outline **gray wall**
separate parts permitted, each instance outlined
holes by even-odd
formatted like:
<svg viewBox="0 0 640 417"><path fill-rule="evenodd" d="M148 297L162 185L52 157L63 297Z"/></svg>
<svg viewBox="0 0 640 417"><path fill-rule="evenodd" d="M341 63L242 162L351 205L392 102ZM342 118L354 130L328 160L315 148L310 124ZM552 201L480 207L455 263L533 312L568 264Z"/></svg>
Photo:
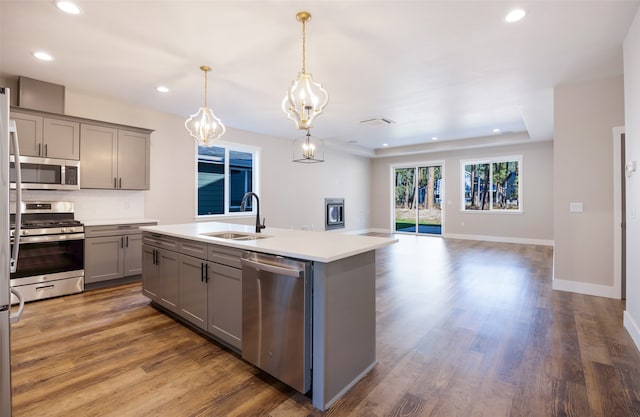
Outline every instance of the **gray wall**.
<svg viewBox="0 0 640 417"><path fill-rule="evenodd" d="M425 153L407 156L381 158L372 160L372 173L371 228L385 230L392 230L392 181L391 166L399 164L438 161L444 162L445 194L443 229L445 236L519 242L551 244L553 239L552 206L552 182L553 146L551 141L529 142L524 144L443 152ZM501 214L483 212L462 212L461 207L461 160L489 158L522 155L523 213Z"/></svg>
<svg viewBox="0 0 640 417"><path fill-rule="evenodd" d="M640 168L627 181L627 276L627 299L624 320L625 326L634 339L636 345L640 350L640 256L640 220L638 216L638 208L640 204ZM640 162L640 11L638 11L624 43L624 62L625 84L624 88L625 104L625 125L627 149L626 160L630 161L634 160Z"/></svg>
<svg viewBox="0 0 640 417"><path fill-rule="evenodd" d="M612 296L613 276L613 128L624 124L623 76L617 76L612 78L559 86L554 89L554 208L553 212L554 234L554 288L590 293L595 295ZM582 202L584 211L579 213L569 211L570 202Z"/></svg>

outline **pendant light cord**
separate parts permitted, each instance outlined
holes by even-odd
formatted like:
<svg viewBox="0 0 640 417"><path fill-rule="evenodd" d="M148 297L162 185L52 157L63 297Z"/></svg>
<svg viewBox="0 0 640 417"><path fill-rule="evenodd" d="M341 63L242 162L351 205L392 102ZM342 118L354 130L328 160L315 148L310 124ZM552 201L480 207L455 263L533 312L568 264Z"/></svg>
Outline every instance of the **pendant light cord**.
<svg viewBox="0 0 640 417"><path fill-rule="evenodd" d="M204 88L204 108L207 108L207 71L208 71L207 69L203 69L205 77Z"/></svg>
<svg viewBox="0 0 640 417"><path fill-rule="evenodd" d="M305 28L306 28L305 24L305 20L302 20L302 64L303 62L302 69L302 73L306 75L306 32Z"/></svg>

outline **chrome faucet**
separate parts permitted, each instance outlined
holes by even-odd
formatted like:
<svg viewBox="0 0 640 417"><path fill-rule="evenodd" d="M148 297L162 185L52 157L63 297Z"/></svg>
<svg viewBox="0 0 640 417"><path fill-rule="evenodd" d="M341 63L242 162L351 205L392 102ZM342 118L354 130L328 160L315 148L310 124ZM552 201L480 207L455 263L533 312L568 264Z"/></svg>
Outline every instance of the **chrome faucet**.
<svg viewBox="0 0 640 417"><path fill-rule="evenodd" d="M259 198L257 194L253 192L247 192L243 197L241 202L240 209L241 211L245 211L246 205L246 200L251 198L252 196L255 197L257 205L256 221L255 232L260 233L262 229L266 228L265 223L266 219L263 219L262 225L260 222L260 203Z"/></svg>

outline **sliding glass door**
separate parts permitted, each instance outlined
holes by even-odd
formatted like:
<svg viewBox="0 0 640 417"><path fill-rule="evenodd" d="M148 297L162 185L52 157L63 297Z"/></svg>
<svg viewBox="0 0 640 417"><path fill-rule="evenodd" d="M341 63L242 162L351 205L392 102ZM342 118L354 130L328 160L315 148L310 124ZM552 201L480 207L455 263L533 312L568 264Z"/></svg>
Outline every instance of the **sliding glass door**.
<svg viewBox="0 0 640 417"><path fill-rule="evenodd" d="M394 206L394 232L408 233L433 234L441 235L442 231L442 208L441 204L442 178L442 165L423 164L418 166L394 168L394 186L393 193L395 201Z"/></svg>

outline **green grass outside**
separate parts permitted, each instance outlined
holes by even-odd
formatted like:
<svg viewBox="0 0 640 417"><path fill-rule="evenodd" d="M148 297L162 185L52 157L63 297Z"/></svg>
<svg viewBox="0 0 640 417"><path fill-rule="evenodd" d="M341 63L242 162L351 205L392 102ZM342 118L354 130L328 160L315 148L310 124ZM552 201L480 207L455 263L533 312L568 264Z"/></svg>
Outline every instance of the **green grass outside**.
<svg viewBox="0 0 640 417"><path fill-rule="evenodd" d="M395 223L396 227L396 229L408 227L415 227L416 223L415 221L408 221L404 219L400 220L396 219ZM420 222L419 225L428 226L441 226L441 223L434 223Z"/></svg>

